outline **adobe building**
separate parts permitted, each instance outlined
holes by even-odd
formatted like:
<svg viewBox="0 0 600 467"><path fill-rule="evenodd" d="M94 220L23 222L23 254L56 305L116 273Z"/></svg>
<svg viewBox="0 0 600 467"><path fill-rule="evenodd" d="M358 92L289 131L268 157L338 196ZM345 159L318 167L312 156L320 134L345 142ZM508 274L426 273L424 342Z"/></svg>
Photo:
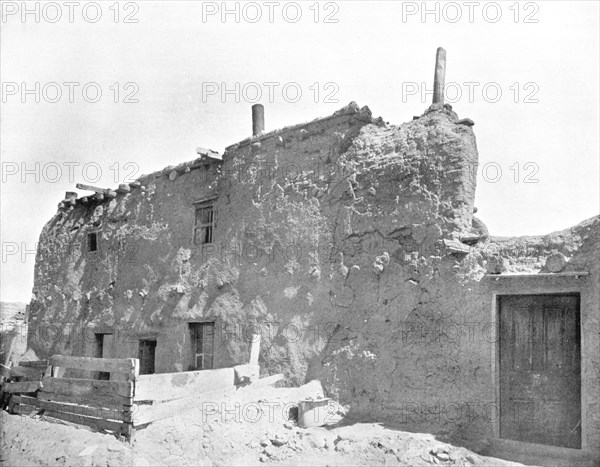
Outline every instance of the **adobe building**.
<svg viewBox="0 0 600 467"><path fill-rule="evenodd" d="M29 344L41 358L51 355L139 357L143 374L227 367L248 360L249 336L258 330L262 336L260 363L266 373L284 372L290 385L318 377L330 395L349 408L348 417L371 418L405 429L508 447L544 448L544 452L586 457L600 456L599 247L599 216L569 229L539 237L495 238L474 215L478 154L472 120L460 118L443 100L444 53L439 52L433 104L421 116L401 125L389 124L353 103L326 118L265 133L263 107L253 106L253 136L226 148L223 154L198 148L196 159L143 177L116 190L87 187L95 193L82 198L70 192L41 233L35 268L34 296L30 306Z"/></svg>

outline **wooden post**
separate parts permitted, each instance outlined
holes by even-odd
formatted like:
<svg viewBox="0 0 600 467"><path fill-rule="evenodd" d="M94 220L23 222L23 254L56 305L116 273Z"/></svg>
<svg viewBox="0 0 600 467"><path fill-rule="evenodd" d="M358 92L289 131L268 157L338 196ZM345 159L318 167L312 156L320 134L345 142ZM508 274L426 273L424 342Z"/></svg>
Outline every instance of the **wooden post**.
<svg viewBox="0 0 600 467"><path fill-rule="evenodd" d="M17 333L15 332L16 333L12 336L10 345L5 358L4 366L9 366L10 361L14 347L15 342L17 338Z"/></svg>
<svg viewBox="0 0 600 467"><path fill-rule="evenodd" d="M437 48L436 61L434 79L433 100L433 104L439 103L444 105L444 92L445 80L446 58L446 51L441 47Z"/></svg>
<svg viewBox="0 0 600 467"><path fill-rule="evenodd" d="M85 190L89 191L93 191L97 193L102 193L104 194L110 190L108 189L87 185L79 183L77 183L76 186L77 189Z"/></svg>
<svg viewBox="0 0 600 467"><path fill-rule="evenodd" d="M134 361L134 366L130 374L128 375L127 376L126 380L129 381L136 381L136 380L139 375L140 366L139 363L139 359L135 358L137 359L133 359Z"/></svg>
<svg viewBox="0 0 600 467"><path fill-rule="evenodd" d="M252 365L258 365L259 356L261 339L261 335L259 334L253 334L252 338L250 354L250 359L249 364Z"/></svg>

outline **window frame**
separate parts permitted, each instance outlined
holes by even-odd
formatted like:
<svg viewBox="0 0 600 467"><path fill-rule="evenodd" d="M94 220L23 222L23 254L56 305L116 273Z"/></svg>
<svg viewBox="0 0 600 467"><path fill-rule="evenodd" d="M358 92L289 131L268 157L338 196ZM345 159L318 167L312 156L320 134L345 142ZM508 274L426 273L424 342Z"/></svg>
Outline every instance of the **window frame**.
<svg viewBox="0 0 600 467"><path fill-rule="evenodd" d="M203 322L188 322L188 327L190 339L192 362L193 371L209 370L214 368L214 347L216 324L214 321L205 321ZM210 333L211 335L210 343L205 341L205 336ZM210 358L210 365L207 365L208 357ZM198 349L198 341L201 347L202 348ZM198 362L199 357L201 363L199 366ZM204 331L210 329L208 333ZM201 339L197 339L199 335Z"/></svg>
<svg viewBox="0 0 600 467"><path fill-rule="evenodd" d="M217 212L215 208L215 204L216 198L212 198L194 202L194 222L192 234L192 242L194 246L199 247L215 243L214 238L217 222ZM210 221L205 223L198 223L198 210L209 210L210 216ZM205 237L204 233L204 229L207 229L209 233L208 235L209 239L200 243L197 240L198 237ZM202 236L197 234L202 233Z"/></svg>

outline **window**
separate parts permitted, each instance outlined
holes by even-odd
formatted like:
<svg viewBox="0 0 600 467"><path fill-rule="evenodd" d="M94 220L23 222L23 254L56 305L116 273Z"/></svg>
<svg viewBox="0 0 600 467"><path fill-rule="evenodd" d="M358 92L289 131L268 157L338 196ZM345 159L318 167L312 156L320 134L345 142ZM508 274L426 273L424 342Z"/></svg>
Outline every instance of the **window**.
<svg viewBox="0 0 600 467"><path fill-rule="evenodd" d="M94 252L98 250L98 240L96 231L91 233L88 233L87 238L87 251L90 252Z"/></svg>
<svg viewBox="0 0 600 467"><path fill-rule="evenodd" d="M213 242L213 232L215 216L213 204L204 203L196 205L194 229L194 245L199 246Z"/></svg>
<svg viewBox="0 0 600 467"><path fill-rule="evenodd" d="M192 352L192 365L190 365L190 370L196 370L213 369L214 331L215 322L209 323L189 323Z"/></svg>

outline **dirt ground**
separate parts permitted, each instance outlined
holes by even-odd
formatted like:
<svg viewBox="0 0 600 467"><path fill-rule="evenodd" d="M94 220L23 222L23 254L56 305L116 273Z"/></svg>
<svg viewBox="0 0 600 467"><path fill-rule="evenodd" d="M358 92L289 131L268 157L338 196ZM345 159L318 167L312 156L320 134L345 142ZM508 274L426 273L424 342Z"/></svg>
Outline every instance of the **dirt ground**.
<svg viewBox="0 0 600 467"><path fill-rule="evenodd" d="M19 416L2 412L1 465L12 466L57 465L82 466L107 466L130 465L139 466L170 465L174 466L269 465L319 465L323 466L374 465L447 465L514 466L519 464L478 455L466 449L438 441L432 435L398 431L373 423L348 423L343 420L327 427L299 428L296 423L287 420L292 402L317 393L320 387L316 382L299 388L268 388L257 391L242 391L214 402L200 404L198 408L168 419L155 422L137 430L133 442L120 441L114 435L95 432L88 428L40 416Z"/></svg>

